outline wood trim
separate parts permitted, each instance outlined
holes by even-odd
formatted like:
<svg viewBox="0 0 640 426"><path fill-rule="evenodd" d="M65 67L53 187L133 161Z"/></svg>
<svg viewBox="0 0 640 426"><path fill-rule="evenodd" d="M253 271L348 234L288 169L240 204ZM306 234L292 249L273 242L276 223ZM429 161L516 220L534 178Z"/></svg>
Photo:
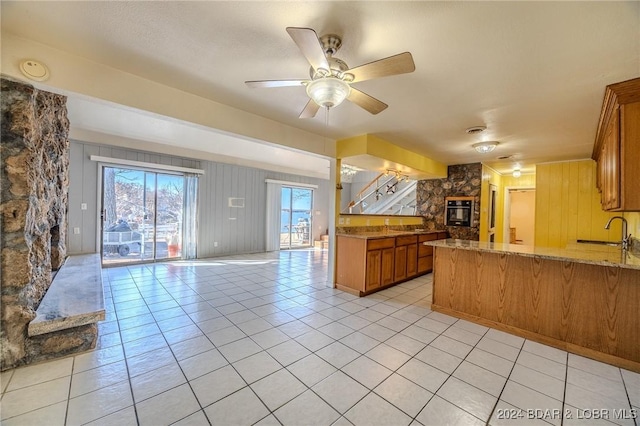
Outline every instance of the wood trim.
<svg viewBox="0 0 640 426"><path fill-rule="evenodd" d="M336 283L335 286L336 289L340 290L359 297L364 295L364 293L358 290L345 286Z"/></svg>
<svg viewBox="0 0 640 426"><path fill-rule="evenodd" d="M600 116L596 133L596 137L592 154L592 159L597 161L599 157L606 136L607 126L615 109L620 105L637 102L640 102L640 78L637 78L609 85L605 88L605 92Z"/></svg>
<svg viewBox="0 0 640 426"><path fill-rule="evenodd" d="M445 201L449 200L456 201L474 201L476 197L472 196L447 196L446 198L445 196Z"/></svg>

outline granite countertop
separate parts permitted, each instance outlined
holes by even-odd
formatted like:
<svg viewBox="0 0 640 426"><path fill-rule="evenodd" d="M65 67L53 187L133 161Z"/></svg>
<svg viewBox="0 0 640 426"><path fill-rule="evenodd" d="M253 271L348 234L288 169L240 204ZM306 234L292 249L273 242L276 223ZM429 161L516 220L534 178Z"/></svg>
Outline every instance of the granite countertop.
<svg viewBox="0 0 640 426"><path fill-rule="evenodd" d="M441 232L446 232L443 230L415 230L411 231L391 230L386 231L373 231L354 233L339 233L335 235L339 236L362 239L375 239L390 238L398 236L409 235L414 235L431 234Z"/></svg>
<svg viewBox="0 0 640 426"><path fill-rule="evenodd" d="M640 270L640 257L637 252L626 252L624 256L620 247L597 244L579 243L570 243L564 248L537 247L525 245L483 242L451 239L424 242L423 244L438 247L483 251L495 253L509 253L524 256L534 257L534 256L556 260L569 260L581 263L620 267Z"/></svg>

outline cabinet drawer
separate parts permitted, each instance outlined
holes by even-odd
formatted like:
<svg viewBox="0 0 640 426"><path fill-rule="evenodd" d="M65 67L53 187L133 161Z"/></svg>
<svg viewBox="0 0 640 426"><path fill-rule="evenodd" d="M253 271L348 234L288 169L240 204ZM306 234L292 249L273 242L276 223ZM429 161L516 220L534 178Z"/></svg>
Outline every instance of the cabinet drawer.
<svg viewBox="0 0 640 426"><path fill-rule="evenodd" d="M396 237L396 245L398 246L402 246L411 244L415 244L417 241L417 235L412 235L408 236L402 236Z"/></svg>
<svg viewBox="0 0 640 426"><path fill-rule="evenodd" d="M418 257L420 257L429 256L433 254L433 247L431 246L427 246L420 244L418 250Z"/></svg>
<svg viewBox="0 0 640 426"><path fill-rule="evenodd" d="M438 233L432 233L430 234L425 234L419 235L419 242L432 241L438 239Z"/></svg>
<svg viewBox="0 0 640 426"><path fill-rule="evenodd" d="M383 238L381 239L376 239L368 240L367 243L367 250L371 250L387 248L393 248L395 244L395 239L393 238Z"/></svg>

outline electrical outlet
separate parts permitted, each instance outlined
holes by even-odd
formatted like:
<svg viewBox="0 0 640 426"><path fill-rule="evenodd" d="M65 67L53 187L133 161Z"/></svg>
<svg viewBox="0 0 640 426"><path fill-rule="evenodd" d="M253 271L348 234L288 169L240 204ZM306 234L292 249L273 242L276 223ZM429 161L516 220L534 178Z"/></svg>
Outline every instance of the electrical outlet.
<svg viewBox="0 0 640 426"><path fill-rule="evenodd" d="M73 229L73 233L77 235L80 234L80 228L78 227L74 227Z"/></svg>
<svg viewBox="0 0 640 426"><path fill-rule="evenodd" d="M342 225L344 224L344 218L339 218L339 224Z"/></svg>
<svg viewBox="0 0 640 426"><path fill-rule="evenodd" d="M387 218L384 219L384 224L387 225L389 225L389 219Z"/></svg>
<svg viewBox="0 0 640 426"><path fill-rule="evenodd" d="M350 218L347 218L346 220L346 224L349 225L350 223Z"/></svg>
<svg viewBox="0 0 640 426"><path fill-rule="evenodd" d="M81 203L81 210L87 210L87 203Z"/></svg>

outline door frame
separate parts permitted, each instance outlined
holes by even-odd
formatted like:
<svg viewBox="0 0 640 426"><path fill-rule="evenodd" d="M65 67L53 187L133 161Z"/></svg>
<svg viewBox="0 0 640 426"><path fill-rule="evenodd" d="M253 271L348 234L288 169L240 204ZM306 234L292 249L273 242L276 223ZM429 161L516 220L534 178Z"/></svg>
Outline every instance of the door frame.
<svg viewBox="0 0 640 426"><path fill-rule="evenodd" d="M284 248L280 246L280 250L304 249L313 247L313 233L314 223L313 219L314 215L315 193L317 186L313 185L309 185L289 183L282 182L280 189L280 195L282 198L282 190L285 188L291 188L291 195L289 201L290 210L289 225L289 242L288 247ZM292 223L293 217L293 189L307 190L311 192L311 205L309 211L309 243L307 246L293 247L291 241L293 233L292 229L293 225ZM281 201L280 218L282 215L282 199ZM280 228L283 225L280 219Z"/></svg>
<svg viewBox="0 0 640 426"><path fill-rule="evenodd" d="M95 252L100 254L101 264L102 268L145 264L183 259L179 257L156 259L156 244L155 228L154 231L154 239L153 258L136 260L124 263L103 264L103 236L104 222L102 216L102 211L104 195L103 192L104 168L118 168L134 170L158 174L165 174L178 176L186 178L183 170L192 172L197 171L199 175L205 172L201 170L182 168L168 165L166 169L161 167L149 167L155 164L137 162L129 160L122 160L121 164L117 159L109 159L115 161L103 162L98 160L97 196L96 221L97 221L96 232L96 243ZM154 229L157 225L157 186L155 192L156 192L154 214ZM184 232L184 219L182 232ZM90 160L94 160L94 155ZM157 184L157 175L156 177L156 186Z"/></svg>
<svg viewBox="0 0 640 426"><path fill-rule="evenodd" d="M535 186L508 186L504 188L504 196L503 209L504 213L503 224L503 243L509 244L510 226L511 199L510 191L514 190L533 191L537 190ZM535 229L534 234L535 236Z"/></svg>

